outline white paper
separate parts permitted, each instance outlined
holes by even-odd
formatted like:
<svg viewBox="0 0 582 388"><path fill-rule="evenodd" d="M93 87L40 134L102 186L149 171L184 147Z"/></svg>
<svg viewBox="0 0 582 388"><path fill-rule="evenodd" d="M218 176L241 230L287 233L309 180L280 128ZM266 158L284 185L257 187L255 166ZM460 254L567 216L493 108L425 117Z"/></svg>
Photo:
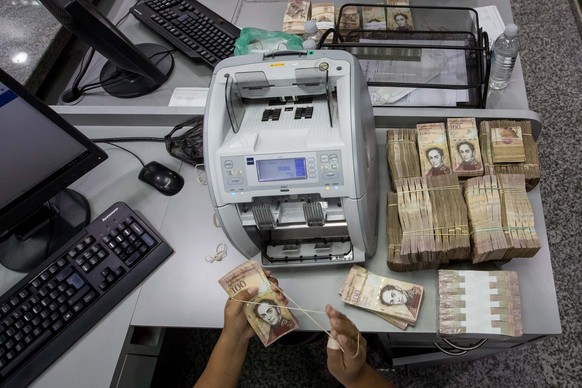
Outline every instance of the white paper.
<svg viewBox="0 0 582 388"><path fill-rule="evenodd" d="M180 106L201 107L205 107L208 92L208 88L200 87L179 87L175 88L168 106Z"/></svg>
<svg viewBox="0 0 582 388"><path fill-rule="evenodd" d="M498 10L496 6L492 5L493 6L488 6L475 8L479 18L479 25L483 30L487 32L489 40L489 47L491 48L494 41L500 34L504 32L505 25Z"/></svg>

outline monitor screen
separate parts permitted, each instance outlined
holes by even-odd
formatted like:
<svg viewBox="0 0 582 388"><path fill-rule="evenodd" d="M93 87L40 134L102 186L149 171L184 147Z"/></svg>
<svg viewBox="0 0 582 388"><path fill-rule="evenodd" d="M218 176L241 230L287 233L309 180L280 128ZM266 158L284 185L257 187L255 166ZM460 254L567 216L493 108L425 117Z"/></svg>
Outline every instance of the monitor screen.
<svg viewBox="0 0 582 388"><path fill-rule="evenodd" d="M17 228L48 201L80 177L106 159L107 155L97 146L47 106L31 94L21 85L0 69L0 181L2 185L0 192L0 244L4 245L12 236ZM14 252L0 249L0 263ZM21 234L16 240L22 240Z"/></svg>

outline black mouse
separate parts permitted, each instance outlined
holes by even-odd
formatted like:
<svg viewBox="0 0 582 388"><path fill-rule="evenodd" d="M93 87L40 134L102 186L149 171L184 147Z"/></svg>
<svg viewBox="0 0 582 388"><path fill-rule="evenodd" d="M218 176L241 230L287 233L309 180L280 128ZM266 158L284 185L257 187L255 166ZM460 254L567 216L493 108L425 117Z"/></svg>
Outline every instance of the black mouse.
<svg viewBox="0 0 582 388"><path fill-rule="evenodd" d="M184 180L182 176L165 166L157 162L153 161L143 167L139 175L139 179L155 188L159 192L167 196L171 196L176 194L184 187Z"/></svg>

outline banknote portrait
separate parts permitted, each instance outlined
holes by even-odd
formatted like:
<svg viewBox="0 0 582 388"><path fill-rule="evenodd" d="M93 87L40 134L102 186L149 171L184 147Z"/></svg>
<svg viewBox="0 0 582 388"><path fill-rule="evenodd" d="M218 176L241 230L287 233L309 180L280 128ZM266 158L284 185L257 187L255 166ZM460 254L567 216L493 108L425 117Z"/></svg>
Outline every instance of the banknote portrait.
<svg viewBox="0 0 582 388"><path fill-rule="evenodd" d="M293 317L287 317L285 313L289 310L280 307L274 300L268 299L263 299L256 302L254 306L254 313L258 319L265 323L269 326L269 333L268 342L272 342L281 336L295 329L297 325Z"/></svg>
<svg viewBox="0 0 582 388"><path fill-rule="evenodd" d="M382 288L380 295L380 302L385 305L391 306L392 305L400 305L404 304L415 317L417 314L423 291L420 287L414 286L406 290L397 286L389 284Z"/></svg>
<svg viewBox="0 0 582 388"><path fill-rule="evenodd" d="M451 169L445 165L444 151L439 147L431 147L426 150L426 156L432 167L431 168L426 175L429 176L435 176L449 174Z"/></svg>
<svg viewBox="0 0 582 388"><path fill-rule="evenodd" d="M483 165L478 161L476 159L477 154L476 153L475 145L468 141L464 141L457 143L456 148L459 155L462 161L454 170L468 171L481 170Z"/></svg>
<svg viewBox="0 0 582 388"><path fill-rule="evenodd" d="M393 18L396 24L395 29L395 30L400 31L412 31L413 29L411 25L409 20L409 16L405 13L398 13L393 16Z"/></svg>

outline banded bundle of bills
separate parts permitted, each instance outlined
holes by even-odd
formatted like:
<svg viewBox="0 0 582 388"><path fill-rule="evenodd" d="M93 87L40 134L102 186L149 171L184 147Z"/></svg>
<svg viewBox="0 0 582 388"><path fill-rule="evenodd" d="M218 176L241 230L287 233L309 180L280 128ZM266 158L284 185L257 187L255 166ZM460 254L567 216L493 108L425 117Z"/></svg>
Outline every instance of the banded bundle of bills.
<svg viewBox="0 0 582 388"><path fill-rule="evenodd" d="M383 30L383 31L387 29L386 16L386 10L384 6L380 5L375 6L371 5L367 6L363 6L361 9L362 15L362 26L364 30Z"/></svg>
<svg viewBox="0 0 582 388"><path fill-rule="evenodd" d="M498 120L486 121L481 122L481 130L487 130L490 134L492 157L494 163L514 163L525 162L525 153L523 140L522 129L520 125L516 125L516 121Z"/></svg>
<svg viewBox="0 0 582 388"><path fill-rule="evenodd" d="M357 6L348 6L344 7L336 7L335 10L336 15L335 18L339 25L339 31L342 36L347 36L351 30L352 31L360 30L361 28L360 14ZM341 12L341 19L340 16L340 10Z"/></svg>
<svg viewBox="0 0 582 388"><path fill-rule="evenodd" d="M409 4L409 0L387 0L387 5L392 6L407 6L402 8L386 7L387 17L387 25L389 30L396 31L414 31L414 25L412 16L410 8L406 8Z"/></svg>
<svg viewBox="0 0 582 388"><path fill-rule="evenodd" d="M397 198L389 194L387 212L388 262L389 268L395 271L405 271L427 269L436 269L452 260L469 258L470 250L470 245L467 209L457 177L451 174L442 176L400 179L396 181ZM398 246L400 251L396 252ZM397 206L392 205L396 202Z"/></svg>
<svg viewBox="0 0 582 388"><path fill-rule="evenodd" d="M510 248L506 253L504 259L510 259L516 257L533 257L542 247L535 229L535 223L533 210L525 189L525 179L524 175L514 174L502 174L498 176L501 189L501 194L503 207L503 225L505 233L510 242Z"/></svg>
<svg viewBox="0 0 582 388"><path fill-rule="evenodd" d="M502 208L500 188L496 175L486 175L485 176L472 178L465 182L464 195L468 210L468 216L470 225L472 244L472 259L473 263L494 260L502 260L510 247L510 243L507 239L503 229L502 218Z"/></svg>
<svg viewBox="0 0 582 388"><path fill-rule="evenodd" d="M520 127L521 126L525 152L524 173L526 181L526 190L529 191L533 189L539 182L541 174L540 169L540 163L538 155L537 143L533 137L531 125L531 121L521 121L517 123Z"/></svg>
<svg viewBox="0 0 582 388"><path fill-rule="evenodd" d="M311 6L310 0L288 0L288 2L284 17L282 31L287 33L300 35L304 33L304 25L306 21L310 18Z"/></svg>
<svg viewBox="0 0 582 388"><path fill-rule="evenodd" d="M465 200L467 204L470 223L473 249L472 255L473 263L494 260L509 260L516 257L533 257L540 249L541 245L535 229L533 210L525 189L525 176L518 174L500 174L495 176L489 175L469 179L465 184Z"/></svg>
<svg viewBox="0 0 582 388"><path fill-rule="evenodd" d="M420 177L421 174L416 139L416 129L412 128L402 128L400 129L388 129L386 136L386 146L387 160L392 190L395 191L395 181L401 178L416 177Z"/></svg>
<svg viewBox="0 0 582 388"><path fill-rule="evenodd" d="M447 118L447 129L449 148L452 161L453 171L457 176L462 177L481 176L484 172L479 141L479 135L476 123L475 118Z"/></svg>
<svg viewBox="0 0 582 388"><path fill-rule="evenodd" d="M370 311L401 328L410 325L415 325L419 314L423 296L424 289L422 286L380 276L370 272L364 268L357 265L353 265L340 291L340 297L344 302Z"/></svg>
<svg viewBox="0 0 582 388"><path fill-rule="evenodd" d="M531 122L528 119L523 121L505 121L509 125L515 127L520 126L522 135L525 155L525 161L522 163L493 163L492 157L485 161L485 167L493 166L493 172L487 173L506 174L524 174L526 181L526 190L529 191L536 187L540 179L540 165L537 146L532 134ZM489 125L482 124L480 136L482 151L491 153L490 135L491 129Z"/></svg>
<svg viewBox="0 0 582 388"><path fill-rule="evenodd" d="M283 303L277 300L275 292L271 289L271 285L257 261L249 260L227 273L218 281L230 297L234 297L238 293L243 290L252 287L258 287L258 292L249 302L244 304L244 312L250 324L265 347L270 345L283 336L299 327L297 320L286 307Z"/></svg>
<svg viewBox="0 0 582 388"><path fill-rule="evenodd" d="M473 271L439 270L439 334L470 337L476 335L480 337L486 336L508 336L517 337L522 335L521 305L517 273L513 271Z"/></svg>
<svg viewBox="0 0 582 388"><path fill-rule="evenodd" d="M316 21L317 28L321 30L325 30L335 27L335 4L332 2L323 2L321 3L312 3L311 10L311 19Z"/></svg>
<svg viewBox="0 0 582 388"><path fill-rule="evenodd" d="M421 170L423 176L436 176L440 175L451 174L451 166L445 127L444 123L426 123L424 124L417 124L417 133Z"/></svg>
<svg viewBox="0 0 582 388"><path fill-rule="evenodd" d="M398 198L396 193L388 192L387 199L386 227L388 244L387 263L388 267L393 271L400 272L410 271L414 269L413 265L408 260L408 255L401 256L402 230L398 214Z"/></svg>

